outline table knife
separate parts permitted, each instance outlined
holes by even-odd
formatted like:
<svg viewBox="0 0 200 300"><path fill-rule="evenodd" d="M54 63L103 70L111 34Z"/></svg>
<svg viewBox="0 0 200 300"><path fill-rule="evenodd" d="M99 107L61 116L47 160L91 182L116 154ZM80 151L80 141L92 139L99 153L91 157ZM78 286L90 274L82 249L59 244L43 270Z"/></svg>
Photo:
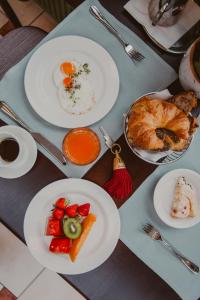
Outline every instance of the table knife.
<svg viewBox="0 0 200 300"><path fill-rule="evenodd" d="M20 126L29 132L38 144L39 144L61 164L66 165L66 159L61 151L52 143L44 137L44 136L37 132L33 132L31 128L21 120L19 116L3 101L0 101L0 110L5 114L11 119L14 121Z"/></svg>

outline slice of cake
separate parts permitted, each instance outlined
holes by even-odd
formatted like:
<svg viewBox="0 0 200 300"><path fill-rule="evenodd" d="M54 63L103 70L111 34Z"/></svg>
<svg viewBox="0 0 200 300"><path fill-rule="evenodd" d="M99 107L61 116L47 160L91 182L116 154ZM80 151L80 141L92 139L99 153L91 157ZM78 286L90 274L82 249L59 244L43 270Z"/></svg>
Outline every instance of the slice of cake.
<svg viewBox="0 0 200 300"><path fill-rule="evenodd" d="M186 182L185 178L181 176L177 180L174 197L172 204L171 212L171 216L175 218L181 218L194 217L197 215L198 211L198 207L197 200L195 196L195 193L191 185Z"/></svg>

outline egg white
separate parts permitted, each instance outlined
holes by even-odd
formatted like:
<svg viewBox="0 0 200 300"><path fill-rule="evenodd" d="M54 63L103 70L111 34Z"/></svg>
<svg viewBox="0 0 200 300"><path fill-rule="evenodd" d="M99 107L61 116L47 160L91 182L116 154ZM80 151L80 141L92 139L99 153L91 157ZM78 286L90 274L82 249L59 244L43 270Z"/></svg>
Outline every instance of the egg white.
<svg viewBox="0 0 200 300"><path fill-rule="evenodd" d="M64 73L61 72L60 67L61 66L58 66L53 73L53 80L56 87L59 88L62 84L63 86L63 79L66 77Z"/></svg>
<svg viewBox="0 0 200 300"><path fill-rule="evenodd" d="M73 99L70 98L70 93L66 91L66 90L63 84L63 80L66 76L60 69L60 65L58 65L55 69L53 73L53 81L57 89L57 93L60 104L63 109L70 114L81 115L86 113L92 109L96 103L95 94L94 90L89 80L87 75L83 72L77 79L76 77L76 84L80 84L80 89L75 89L75 92L73 96ZM77 62L74 61L70 61L75 65L77 71L78 70L81 64Z"/></svg>

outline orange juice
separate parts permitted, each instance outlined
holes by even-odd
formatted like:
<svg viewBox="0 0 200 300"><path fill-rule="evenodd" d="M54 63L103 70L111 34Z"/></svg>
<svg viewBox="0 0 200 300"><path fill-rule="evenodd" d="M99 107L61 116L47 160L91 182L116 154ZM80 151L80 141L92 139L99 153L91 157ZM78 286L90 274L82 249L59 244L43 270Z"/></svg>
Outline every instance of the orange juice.
<svg viewBox="0 0 200 300"><path fill-rule="evenodd" d="M94 161L98 156L101 148L99 139L95 132L88 128L79 128L69 131L69 133L64 137L63 144L63 152L67 159L68 159L73 163L77 164L78 165L85 165L90 163Z"/></svg>

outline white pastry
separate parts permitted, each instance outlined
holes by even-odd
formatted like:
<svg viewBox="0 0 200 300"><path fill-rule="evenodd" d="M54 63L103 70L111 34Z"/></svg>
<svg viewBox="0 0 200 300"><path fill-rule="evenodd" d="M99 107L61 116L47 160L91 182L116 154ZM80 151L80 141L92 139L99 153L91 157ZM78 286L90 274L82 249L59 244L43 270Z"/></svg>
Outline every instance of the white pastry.
<svg viewBox="0 0 200 300"><path fill-rule="evenodd" d="M176 184L174 197L171 210L171 216L177 218L181 218L194 217L197 215L198 209L197 200L195 196L195 193L191 185L187 183L184 177L179 177Z"/></svg>

